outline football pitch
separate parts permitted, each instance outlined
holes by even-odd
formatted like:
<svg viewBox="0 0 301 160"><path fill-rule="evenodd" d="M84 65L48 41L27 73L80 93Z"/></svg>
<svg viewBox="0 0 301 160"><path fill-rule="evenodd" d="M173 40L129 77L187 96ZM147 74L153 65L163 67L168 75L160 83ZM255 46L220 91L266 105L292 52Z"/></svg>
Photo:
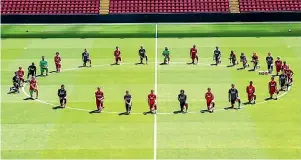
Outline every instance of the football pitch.
<svg viewBox="0 0 301 160"><path fill-rule="evenodd" d="M301 23L234 23L230 24L130 24L103 25L99 24L81 25L2 25L1 54L1 158L6 159L169 159L301 159L301 103L300 99L301 69ZM269 97L268 85L271 75L259 75L257 71L237 70L242 64L229 68L229 54L232 49L238 56L243 51L249 60L254 51L259 55L261 71L267 70L265 58L270 51L275 59L278 55L288 63L294 72L294 83L288 92L280 92L278 100L264 100ZM33 61L37 66L43 55L48 60L50 72L55 70L53 59L55 52L60 52L62 59L62 73L53 73L46 77L38 77L39 100L24 100L29 96L28 85L21 89L20 94L7 94L12 84L13 73L22 65L27 76L27 68ZM256 86L257 103L253 105L245 105L239 110L224 110L230 105L228 101L228 91L232 84L236 84L242 103L247 102L246 87L252 80ZM94 93L99 85L105 93L105 108L103 113L89 115L89 111L96 110ZM157 95L158 115L142 115L149 110L146 97L152 88ZM214 113L200 113L206 106L204 95L208 87L212 88L216 105ZM182 88L188 96L189 110L188 114L173 114L180 109L177 96ZM68 102L66 109L51 109L60 104L56 93L62 83L66 85ZM132 114L121 116L117 114L125 111L123 96L128 89L133 98ZM186 65L190 62L189 51L194 44L198 47L199 65ZM148 65L134 65L139 61L138 50L141 45L146 49L149 61ZM81 54L86 47L92 59L92 67L80 67L82 63ZM218 66L213 66L213 51L218 45L222 53L222 63ZM114 61L113 52L116 46L120 46L122 57L122 65L111 65ZM167 65L160 65L163 61L162 51L167 46L171 53L171 63Z"/></svg>

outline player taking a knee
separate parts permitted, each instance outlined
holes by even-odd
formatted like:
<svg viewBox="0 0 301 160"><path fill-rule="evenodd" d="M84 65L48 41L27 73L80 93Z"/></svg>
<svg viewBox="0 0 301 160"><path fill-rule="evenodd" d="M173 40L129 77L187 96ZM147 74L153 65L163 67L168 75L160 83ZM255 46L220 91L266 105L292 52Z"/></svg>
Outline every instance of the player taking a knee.
<svg viewBox="0 0 301 160"><path fill-rule="evenodd" d="M244 53L241 53L240 58L240 62L242 62L243 68L244 69L248 67L249 67L249 65L247 61L247 58Z"/></svg>
<svg viewBox="0 0 301 160"><path fill-rule="evenodd" d="M232 84L230 90L229 88L228 94L229 102L231 103L231 107L230 108L234 109L235 102L238 102L238 109L240 109L241 103L240 98L239 100L238 90L236 89L234 84Z"/></svg>
<svg viewBox="0 0 301 160"><path fill-rule="evenodd" d="M60 107L63 108L65 108L67 103L67 92L64 85L62 84L60 89L58 89L58 94L57 92L59 99L60 103Z"/></svg>
<svg viewBox="0 0 301 160"><path fill-rule="evenodd" d="M192 64L197 64L199 59L197 54L197 50L196 45L192 45L194 46L190 49L190 56L192 60L191 64L192 62ZM196 63L195 62L196 59Z"/></svg>
<svg viewBox="0 0 301 160"><path fill-rule="evenodd" d="M180 94L178 96L178 100L180 104L180 109L183 114L184 112L184 108L186 113L188 112L188 110L187 95L186 95L184 90L182 90L184 89L180 90Z"/></svg>
<svg viewBox="0 0 301 160"><path fill-rule="evenodd" d="M132 97L129 92L130 91L126 91L125 96L124 94L124 99L125 103L126 113L129 115L131 113L132 107Z"/></svg>
<svg viewBox="0 0 301 160"><path fill-rule="evenodd" d="M30 94L30 98L34 99L33 98L33 93L36 93L36 99L38 99L38 83L35 77L32 77L31 81L29 83L30 85L29 90Z"/></svg>
<svg viewBox="0 0 301 160"><path fill-rule="evenodd" d="M255 71L258 67L259 69L259 59L258 55L254 52L251 58L252 58L252 59L251 63L252 62L254 66L253 70Z"/></svg>
<svg viewBox="0 0 301 160"><path fill-rule="evenodd" d="M97 87L97 89L95 93L96 103L97 111L98 113L102 112L102 111L104 107L104 94L100 87Z"/></svg>
<svg viewBox="0 0 301 160"><path fill-rule="evenodd" d="M234 65L239 64L237 62L237 58L235 52L232 50L229 57L230 63L233 65L231 66L236 66Z"/></svg>
<svg viewBox="0 0 301 160"><path fill-rule="evenodd" d="M220 52L218 45L214 51L213 55L213 59L216 63L216 65L220 64L221 62L221 50Z"/></svg>
<svg viewBox="0 0 301 160"><path fill-rule="evenodd" d="M118 46L116 46L116 48L114 52L115 61L115 65L120 65L121 61L121 52Z"/></svg>
<svg viewBox="0 0 301 160"><path fill-rule="evenodd" d="M54 62L56 67L56 72L60 72L61 70L61 58L58 51L57 53L56 51L56 54L54 58Z"/></svg>
<svg viewBox="0 0 301 160"><path fill-rule="evenodd" d="M211 91L211 88L208 88L206 94L205 92L205 97L207 106L207 110L209 113L213 113L214 111L215 104L214 99L214 95Z"/></svg>
<svg viewBox="0 0 301 160"><path fill-rule="evenodd" d="M278 94L279 92L277 88L277 83L274 79L274 77L271 77L271 81L268 83L268 87L270 96L270 99L273 99L273 95L276 94L276 96L275 100L279 99L278 98Z"/></svg>
<svg viewBox="0 0 301 160"><path fill-rule="evenodd" d="M140 48L138 52L138 54L140 58L140 64L143 64L143 59L147 60L146 61L146 64L148 64L148 58L146 54L146 50L142 47L144 46L140 46Z"/></svg>
<svg viewBox="0 0 301 160"><path fill-rule="evenodd" d="M249 85L246 87L246 91L248 98L249 104L253 104L251 103L255 104L256 102L255 85L254 87L253 82L254 81L250 81Z"/></svg>
<svg viewBox="0 0 301 160"><path fill-rule="evenodd" d="M155 93L154 94L154 90L151 90L150 94L148 94L148 101L149 109L150 111L148 112L155 114L156 114L157 110L157 106L156 101L157 97Z"/></svg>

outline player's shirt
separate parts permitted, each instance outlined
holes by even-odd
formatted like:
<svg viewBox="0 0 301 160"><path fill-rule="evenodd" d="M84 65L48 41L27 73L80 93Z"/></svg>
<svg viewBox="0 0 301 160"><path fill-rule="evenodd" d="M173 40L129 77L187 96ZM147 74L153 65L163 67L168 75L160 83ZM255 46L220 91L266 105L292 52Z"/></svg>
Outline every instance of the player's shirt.
<svg viewBox="0 0 301 160"><path fill-rule="evenodd" d="M253 55L252 58L252 60L256 62L257 60L258 62L259 57L257 55Z"/></svg>
<svg viewBox="0 0 301 160"><path fill-rule="evenodd" d="M205 94L205 98L208 102L209 101L214 99L214 96L212 92L206 92Z"/></svg>
<svg viewBox="0 0 301 160"><path fill-rule="evenodd" d="M18 70L17 73L20 78L24 77L24 70L22 69L20 70Z"/></svg>
<svg viewBox="0 0 301 160"><path fill-rule="evenodd" d="M185 103L187 99L187 95L185 94L179 94L178 97L179 102L181 103Z"/></svg>
<svg viewBox="0 0 301 160"><path fill-rule="evenodd" d="M143 49L139 49L139 51L138 51L140 56L145 56L146 55L146 51L143 47Z"/></svg>
<svg viewBox="0 0 301 160"><path fill-rule="evenodd" d="M61 98L65 98L67 95L67 91L64 89L58 89L58 96Z"/></svg>
<svg viewBox="0 0 301 160"><path fill-rule="evenodd" d="M170 55L170 51L168 50L164 50L162 54L163 56L168 57Z"/></svg>
<svg viewBox="0 0 301 160"><path fill-rule="evenodd" d="M132 97L129 93L128 95L126 95L125 94L124 99L126 103L131 103L132 99Z"/></svg>
<svg viewBox="0 0 301 160"><path fill-rule="evenodd" d="M34 65L30 65L28 68L28 72L30 73L34 73L35 75L36 71L36 66Z"/></svg>
<svg viewBox="0 0 301 160"><path fill-rule="evenodd" d="M47 68L48 66L48 64L47 60L41 60L40 63L41 68Z"/></svg>
<svg viewBox="0 0 301 160"><path fill-rule="evenodd" d="M230 88L228 92L230 96L231 101L232 100L236 100L238 97L238 90L235 88L231 88L231 90Z"/></svg>
<svg viewBox="0 0 301 160"><path fill-rule="evenodd" d="M12 79L13 83L20 83L20 79L16 74Z"/></svg>
<svg viewBox="0 0 301 160"><path fill-rule="evenodd" d="M115 58L116 57L120 57L121 53L120 50L115 50L114 53Z"/></svg>
<svg viewBox="0 0 301 160"><path fill-rule="evenodd" d="M216 50L218 49L214 50L214 56L216 57L220 57L221 55L221 54L220 50Z"/></svg>
<svg viewBox="0 0 301 160"><path fill-rule="evenodd" d="M293 71L291 69L287 69L285 73L287 77L291 77L293 75Z"/></svg>
<svg viewBox="0 0 301 160"><path fill-rule="evenodd" d="M247 94L251 95L255 93L255 87L253 85L251 86L252 85L248 85L246 89Z"/></svg>
<svg viewBox="0 0 301 160"><path fill-rule="evenodd" d="M197 49L196 48L192 48L191 47L190 52L191 57L192 55L196 55L197 53Z"/></svg>
<svg viewBox="0 0 301 160"><path fill-rule="evenodd" d="M55 64L60 64L61 60L61 57L57 55L57 56L54 57L54 60Z"/></svg>
<svg viewBox="0 0 301 160"><path fill-rule="evenodd" d="M276 60L275 63L276 68L277 67L281 67L282 65L282 61L280 60Z"/></svg>
<svg viewBox="0 0 301 160"><path fill-rule="evenodd" d="M282 83L286 82L287 78L288 77L284 74L280 74L279 77L279 82Z"/></svg>
<svg viewBox="0 0 301 160"><path fill-rule="evenodd" d="M82 55L82 59L87 60L89 59L89 53L87 52L83 52Z"/></svg>
<svg viewBox="0 0 301 160"><path fill-rule="evenodd" d="M232 59L236 60L236 56L235 53L231 53L230 55L230 59Z"/></svg>
<svg viewBox="0 0 301 160"><path fill-rule="evenodd" d="M100 101L104 99L104 93L101 91L96 91L95 94L96 100Z"/></svg>
<svg viewBox="0 0 301 160"><path fill-rule="evenodd" d="M148 98L149 103L154 103L156 100L156 95L154 94L150 94L149 93Z"/></svg>
<svg viewBox="0 0 301 160"><path fill-rule="evenodd" d="M271 56L267 56L266 59L267 64L269 64L269 65L273 64L273 57Z"/></svg>
<svg viewBox="0 0 301 160"><path fill-rule="evenodd" d="M270 81L269 84L270 91L272 89L276 89L277 85L277 82L275 81Z"/></svg>
<svg viewBox="0 0 301 160"><path fill-rule="evenodd" d="M286 64L282 66L282 69L285 73L288 69L290 67Z"/></svg>
<svg viewBox="0 0 301 160"><path fill-rule="evenodd" d="M245 55L241 55L240 58L241 63L242 62L246 62L247 60L246 56Z"/></svg>
<svg viewBox="0 0 301 160"><path fill-rule="evenodd" d="M37 89L37 85L38 85L36 80L31 80L30 83L30 90Z"/></svg>

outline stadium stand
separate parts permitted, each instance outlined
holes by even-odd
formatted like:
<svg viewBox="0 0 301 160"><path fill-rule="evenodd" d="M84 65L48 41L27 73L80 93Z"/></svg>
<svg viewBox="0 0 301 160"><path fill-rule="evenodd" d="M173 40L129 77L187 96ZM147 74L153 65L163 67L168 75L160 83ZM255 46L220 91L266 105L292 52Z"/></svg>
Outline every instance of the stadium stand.
<svg viewBox="0 0 301 160"><path fill-rule="evenodd" d="M301 11L301 0L239 0L240 11L243 12L269 12L288 11Z"/></svg>
<svg viewBox="0 0 301 160"><path fill-rule="evenodd" d="M99 14L99 12L100 0L1 0L1 14L40 14L38 15L45 14Z"/></svg>
<svg viewBox="0 0 301 160"><path fill-rule="evenodd" d="M227 0L110 0L109 12L114 14L123 13L180 13L201 12L229 12L229 1Z"/></svg>

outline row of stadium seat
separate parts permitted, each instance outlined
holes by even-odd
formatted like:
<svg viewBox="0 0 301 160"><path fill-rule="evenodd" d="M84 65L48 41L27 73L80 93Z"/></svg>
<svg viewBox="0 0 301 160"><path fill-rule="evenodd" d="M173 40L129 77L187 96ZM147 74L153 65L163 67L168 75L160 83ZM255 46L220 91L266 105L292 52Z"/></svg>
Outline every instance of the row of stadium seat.
<svg viewBox="0 0 301 160"><path fill-rule="evenodd" d="M270 11L301 11L301 0L239 0L240 11L243 12L249 12Z"/></svg>

